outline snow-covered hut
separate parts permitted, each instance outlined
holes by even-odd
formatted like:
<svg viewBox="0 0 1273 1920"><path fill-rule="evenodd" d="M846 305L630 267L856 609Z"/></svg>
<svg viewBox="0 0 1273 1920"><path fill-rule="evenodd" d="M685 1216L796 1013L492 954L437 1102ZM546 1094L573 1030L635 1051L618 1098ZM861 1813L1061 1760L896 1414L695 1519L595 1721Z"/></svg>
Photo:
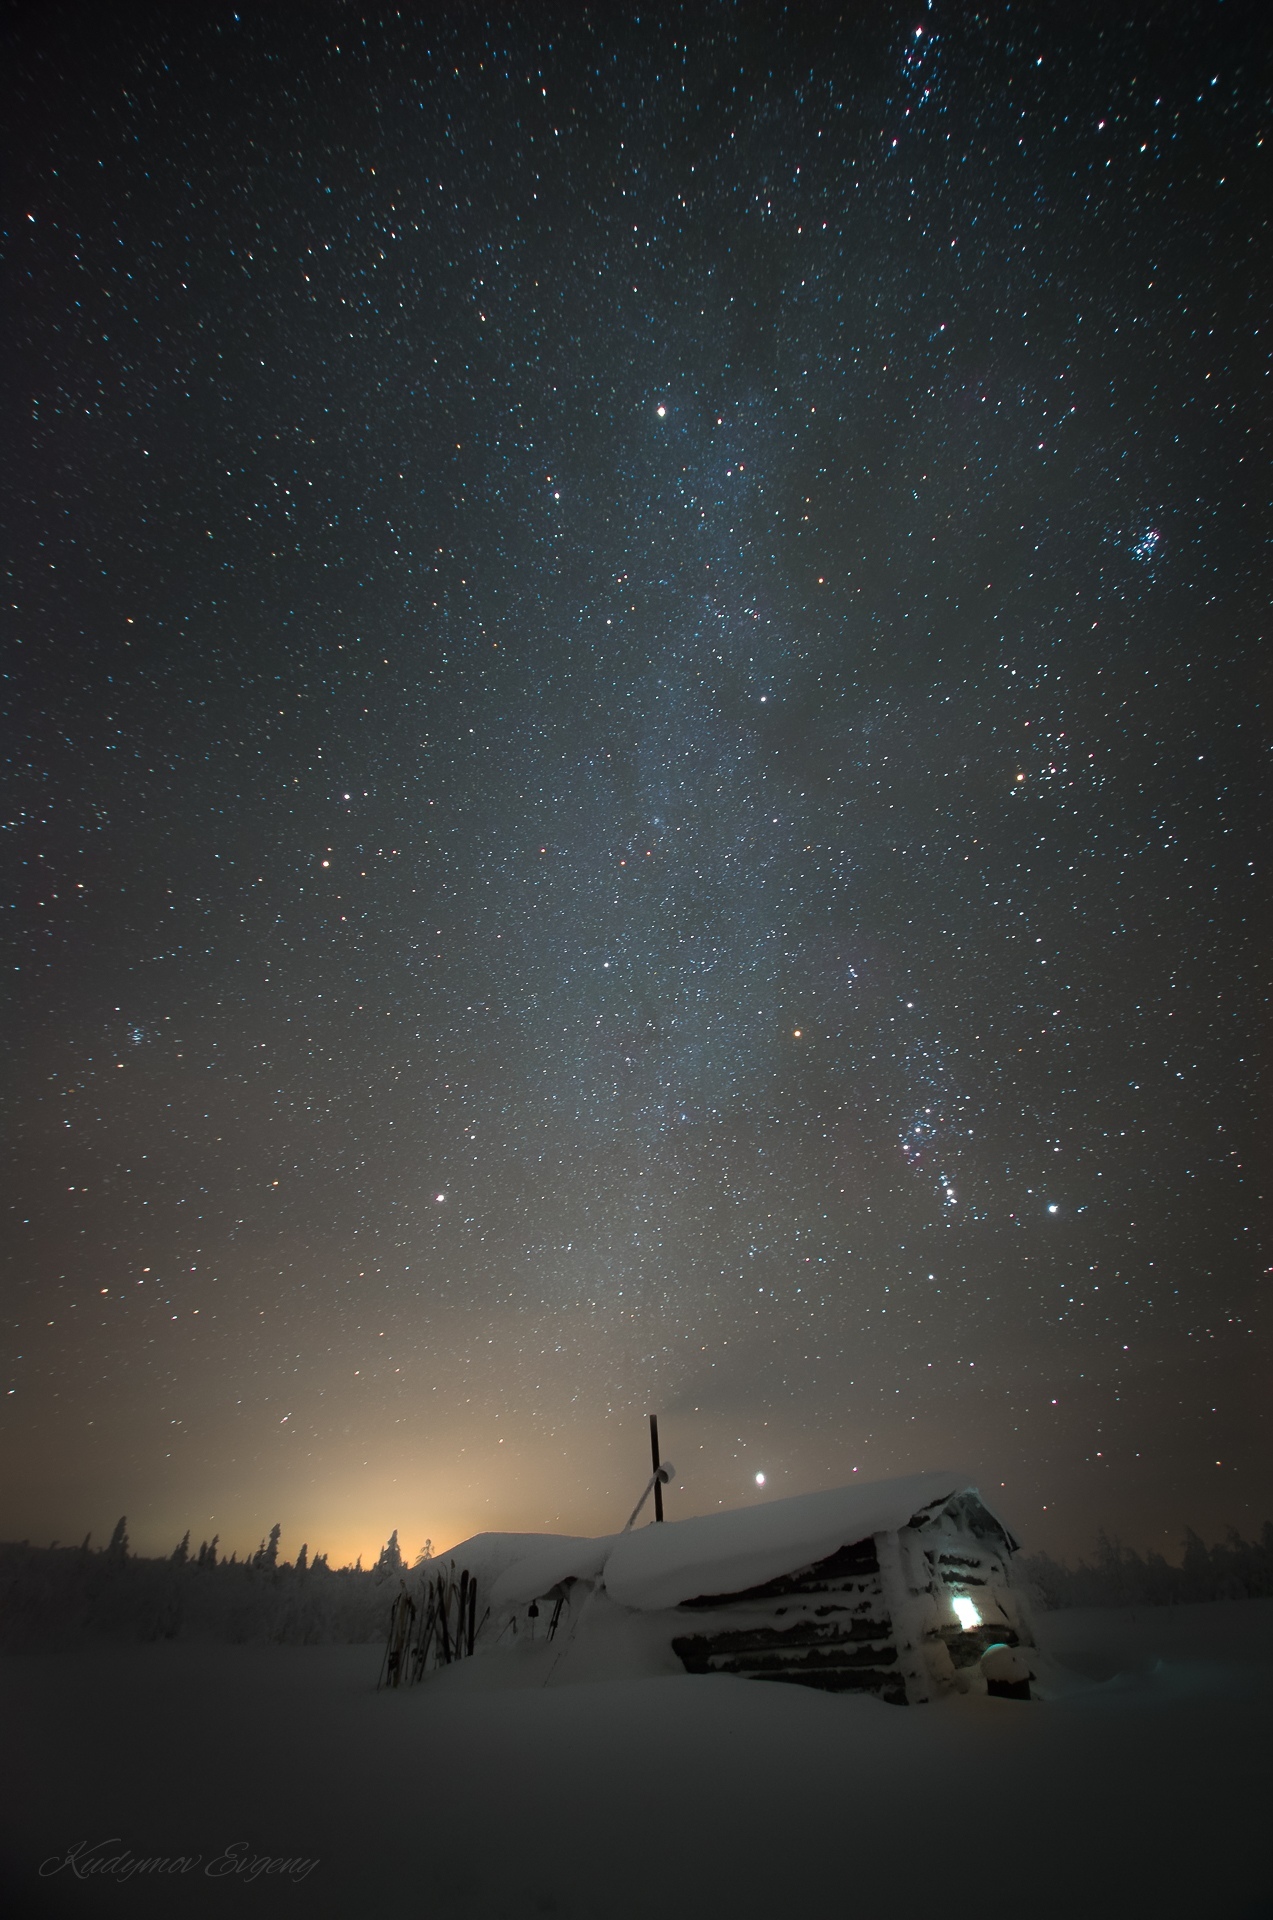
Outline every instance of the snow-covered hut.
<svg viewBox="0 0 1273 1920"><path fill-rule="evenodd" d="M897 1705L925 1701L956 1688L991 1645L1033 1645L1027 1610L1011 1564L1018 1543L965 1477L933 1472L803 1495L593 1539L540 1535L479 1534L443 1555L451 1580L478 1589L475 1653L550 1643L552 1671L566 1660L603 1672L596 1653L636 1637L647 1650L661 1649L661 1670L733 1674L876 1695Z"/></svg>

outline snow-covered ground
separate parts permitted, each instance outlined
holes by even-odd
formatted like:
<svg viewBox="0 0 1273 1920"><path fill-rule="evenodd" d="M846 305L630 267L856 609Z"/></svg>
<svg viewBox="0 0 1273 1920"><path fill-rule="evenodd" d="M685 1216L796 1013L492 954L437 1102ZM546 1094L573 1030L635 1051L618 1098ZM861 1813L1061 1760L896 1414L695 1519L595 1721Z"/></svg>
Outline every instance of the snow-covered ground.
<svg viewBox="0 0 1273 1920"><path fill-rule="evenodd" d="M1 1661L5 1915L234 1914L348 1917L397 1909L428 1920L588 1916L588 1920L724 1920L728 1916L862 1916L896 1920L978 1911L1089 1920L1205 1915L1207 1920L1273 1920L1273 1600L1160 1610L1055 1613L1040 1619L1042 1701L1028 1704L969 1696L918 1709L743 1680L652 1672L638 1643L613 1647L622 1678L559 1667L545 1687L546 1649L469 1662L410 1690L376 1695L378 1647L226 1648L176 1644L8 1657ZM121 1857L199 1858L190 1872L125 1879L88 1868ZM82 1842L74 1864L40 1878L39 1863L63 1860ZM254 1859L277 1869L248 1878Z"/></svg>

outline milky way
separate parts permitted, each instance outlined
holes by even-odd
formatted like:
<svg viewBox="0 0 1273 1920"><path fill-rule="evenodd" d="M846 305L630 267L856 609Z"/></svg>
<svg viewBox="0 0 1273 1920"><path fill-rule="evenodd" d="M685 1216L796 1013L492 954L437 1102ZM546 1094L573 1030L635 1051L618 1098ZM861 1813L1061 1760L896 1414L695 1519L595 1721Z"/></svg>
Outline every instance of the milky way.
<svg viewBox="0 0 1273 1920"><path fill-rule="evenodd" d="M1254 10L955 7L696 7L660 18L434 8L418 21L342 8L138 15L95 42L78 13L41 9L18 35L6 253L20 311L5 383L22 435L10 473L8 1275L7 1532L66 1534L128 1513L143 1543L190 1524L250 1543L274 1519L363 1551L390 1526L611 1525L642 1465L641 1416L657 1406L682 1473L680 1512L888 1471L966 1462L1034 1541L1076 1545L1102 1520L1138 1538L1261 1520L1271 1497L1257 1391L1262 1261L1250 1171L1256 962L1256 691L1267 435L1253 396L1268 367L1267 60Z"/></svg>

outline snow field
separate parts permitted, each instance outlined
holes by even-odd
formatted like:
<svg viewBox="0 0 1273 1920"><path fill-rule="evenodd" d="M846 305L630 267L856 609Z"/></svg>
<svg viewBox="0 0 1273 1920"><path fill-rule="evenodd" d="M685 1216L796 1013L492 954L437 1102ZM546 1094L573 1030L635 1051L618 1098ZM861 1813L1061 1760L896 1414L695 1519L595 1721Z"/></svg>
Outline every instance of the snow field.
<svg viewBox="0 0 1273 1920"><path fill-rule="evenodd" d="M416 1688L376 1694L379 1647L231 1648L179 1644L10 1657L1 1662L5 1915L293 1914L341 1920L400 1909L424 1920L718 1920L809 1913L904 1920L987 1902L1037 1918L1262 1920L1273 1912L1268 1810L1273 1801L1273 1601L1160 1610L1042 1615L1039 1674L1048 1699L1029 1705L972 1695L914 1709L787 1686L648 1670L653 1653L629 1633L574 1673L542 1644L510 1658L468 1661ZM199 1857L189 1873L127 1881L37 1872L79 1842L116 1841L98 1857ZM317 1860L303 1878L205 1872L241 1841L244 1860Z"/></svg>

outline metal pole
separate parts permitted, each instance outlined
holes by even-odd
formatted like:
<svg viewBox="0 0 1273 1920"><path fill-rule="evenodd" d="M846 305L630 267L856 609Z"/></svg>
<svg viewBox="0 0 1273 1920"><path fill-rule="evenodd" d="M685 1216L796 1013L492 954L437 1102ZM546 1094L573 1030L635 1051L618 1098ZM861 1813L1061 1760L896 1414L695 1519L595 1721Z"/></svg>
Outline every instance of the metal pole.
<svg viewBox="0 0 1273 1920"><path fill-rule="evenodd" d="M662 1523L664 1519L662 1493L662 1482L659 1476L660 1463L657 1415L649 1415L652 1462L654 1477L655 1523Z"/></svg>

